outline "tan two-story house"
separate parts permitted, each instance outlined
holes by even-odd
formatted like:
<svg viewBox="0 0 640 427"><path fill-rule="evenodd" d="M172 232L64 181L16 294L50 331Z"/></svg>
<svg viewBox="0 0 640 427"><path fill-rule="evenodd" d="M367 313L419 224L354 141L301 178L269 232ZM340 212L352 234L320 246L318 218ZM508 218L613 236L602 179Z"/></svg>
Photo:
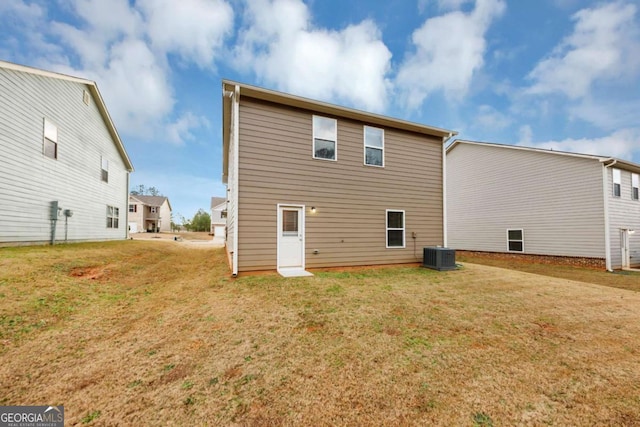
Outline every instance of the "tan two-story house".
<svg viewBox="0 0 640 427"><path fill-rule="evenodd" d="M230 81L223 81L223 181L228 187L226 246L233 275L250 270L276 270L285 276L305 274L305 268L422 262L423 246L445 245L444 179L444 143L456 132L383 116Z"/></svg>
<svg viewBox="0 0 640 427"><path fill-rule="evenodd" d="M129 195L129 233L148 232L171 232L171 217L172 209L169 201L167 197L163 196Z"/></svg>

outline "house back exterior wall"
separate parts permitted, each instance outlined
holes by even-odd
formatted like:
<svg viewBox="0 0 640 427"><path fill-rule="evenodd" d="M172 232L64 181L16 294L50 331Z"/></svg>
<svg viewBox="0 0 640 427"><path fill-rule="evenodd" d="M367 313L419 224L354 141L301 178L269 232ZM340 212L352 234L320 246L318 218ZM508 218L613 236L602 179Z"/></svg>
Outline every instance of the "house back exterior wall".
<svg viewBox="0 0 640 427"><path fill-rule="evenodd" d="M630 255L631 267L636 268L640 268L640 201L632 199L631 172L625 170L621 170L621 192L620 197L613 197L613 176L612 169L615 165L611 168L607 168L608 190L611 248L611 265L613 269L618 269L622 267L622 236L621 229L630 229L636 232L630 236Z"/></svg>
<svg viewBox="0 0 640 427"><path fill-rule="evenodd" d="M4 161L0 173L0 244L18 244L48 242L51 236L50 201L58 201L61 208L73 210L73 216L68 219L68 241L122 239L127 237L127 201L128 171L92 98L89 105L83 104L83 91L88 88L83 84L0 68L0 157ZM44 117L54 123L58 130L58 159L52 159L43 155L43 123ZM107 205L119 208L119 228L107 228ZM109 160L108 183L101 180L101 156ZM64 239L65 219L63 215L57 222L56 240Z"/></svg>
<svg viewBox="0 0 640 427"><path fill-rule="evenodd" d="M605 258L604 215L601 164L596 160L545 153L461 143L447 153L448 246L456 249L476 251L507 252L507 229L522 229L524 234L524 253L529 254L597 258Z"/></svg>
<svg viewBox="0 0 640 427"><path fill-rule="evenodd" d="M238 243L239 271L275 269L277 262L277 204L305 205L306 211L306 267L385 264L421 261L423 246L443 245L442 142L440 138L387 128L384 135L384 167L364 166L363 122L337 118L337 161L314 159L312 155L312 112L241 97L239 132L240 145ZM405 248L386 248L386 209L405 210ZM311 207L317 208L315 213L310 212ZM234 227L229 227L229 233L234 232Z"/></svg>

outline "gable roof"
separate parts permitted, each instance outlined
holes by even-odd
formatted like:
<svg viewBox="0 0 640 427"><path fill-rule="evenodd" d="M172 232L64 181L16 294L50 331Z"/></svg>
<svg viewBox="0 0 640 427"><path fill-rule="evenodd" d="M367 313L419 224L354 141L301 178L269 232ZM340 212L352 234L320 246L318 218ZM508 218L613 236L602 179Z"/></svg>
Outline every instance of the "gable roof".
<svg viewBox="0 0 640 427"><path fill-rule="evenodd" d="M385 127L409 131L443 138L443 143L459 133L454 131L421 124L378 114L341 106L281 92L223 79L222 84L223 114L223 183L227 182L230 129L231 105L232 101L228 94L234 94L237 87L240 97L244 96L288 106L355 120Z"/></svg>
<svg viewBox="0 0 640 427"><path fill-rule="evenodd" d="M170 203L167 197L163 196L159 196L137 195L130 195L129 198L135 200L142 204L150 206L161 206L164 202L166 200L170 210L172 210Z"/></svg>
<svg viewBox="0 0 640 427"><path fill-rule="evenodd" d="M226 198L220 197L211 197L211 209L212 209L222 204L225 204L226 202Z"/></svg>
<svg viewBox="0 0 640 427"><path fill-rule="evenodd" d="M0 68L37 75L60 80L68 81L85 85L91 94L101 115L110 135L118 150L125 165L126 169L130 172L135 171L122 141L109 114L103 99L97 87L97 83L93 81L71 76L26 66L0 60Z"/></svg>
<svg viewBox="0 0 640 427"><path fill-rule="evenodd" d="M454 140L446 149L447 154L461 144L492 147L504 149L518 150L528 152L535 152L553 155L587 159L597 161L607 166L613 166L633 172L640 173L640 164L617 158L597 155L577 153L556 150L504 144L463 140Z"/></svg>

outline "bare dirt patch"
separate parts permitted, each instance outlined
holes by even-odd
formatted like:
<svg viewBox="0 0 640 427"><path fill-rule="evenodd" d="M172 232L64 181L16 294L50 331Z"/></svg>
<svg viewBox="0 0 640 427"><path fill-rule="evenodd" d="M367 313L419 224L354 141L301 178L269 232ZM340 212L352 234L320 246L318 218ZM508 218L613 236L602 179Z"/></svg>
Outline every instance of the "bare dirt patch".
<svg viewBox="0 0 640 427"><path fill-rule="evenodd" d="M40 248L0 249L0 336L2 361L0 371L1 404L64 404L67 425L567 425L636 425L640 423L640 294L631 291L467 263L461 270L442 273L415 267L364 269L317 272L315 277L287 279L271 275L230 278L223 249L198 250L155 242L130 241ZM68 274L75 269L107 265L109 273L97 280Z"/></svg>

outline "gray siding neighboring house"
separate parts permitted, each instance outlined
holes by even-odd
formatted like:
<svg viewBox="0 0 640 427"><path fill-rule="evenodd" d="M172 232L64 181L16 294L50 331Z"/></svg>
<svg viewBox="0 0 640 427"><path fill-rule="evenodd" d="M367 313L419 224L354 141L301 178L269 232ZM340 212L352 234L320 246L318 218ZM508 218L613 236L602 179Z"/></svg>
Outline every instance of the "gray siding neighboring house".
<svg viewBox="0 0 640 427"><path fill-rule="evenodd" d="M226 234L227 210L227 202L225 198L217 197L212 197L210 209L211 209L211 224L210 233L217 237L221 237L224 239Z"/></svg>
<svg viewBox="0 0 640 427"><path fill-rule="evenodd" d="M57 241L90 241L127 238L127 207L129 175L133 167L109 115L95 82L83 79L0 61L0 157L4 160L0 171L0 245L36 244ZM57 215L52 215L52 202L57 202Z"/></svg>
<svg viewBox="0 0 640 427"><path fill-rule="evenodd" d="M614 158L479 142L456 140L447 149L447 189L448 243L453 249L494 252L509 252L536 255L591 258L604 260L608 269L617 269L628 266L640 268L640 200L634 199L632 184L640 172L640 165ZM620 196L614 196L613 170L621 175Z"/></svg>
<svg viewBox="0 0 640 427"><path fill-rule="evenodd" d="M164 196L129 195L129 229L131 233L144 232L171 232L171 217L172 209L168 198Z"/></svg>
<svg viewBox="0 0 640 427"><path fill-rule="evenodd" d="M455 132L390 118L229 81L223 81L223 182L228 185L227 248L233 275L243 271L299 268L403 263L421 261L423 246L444 245L444 144Z"/></svg>

